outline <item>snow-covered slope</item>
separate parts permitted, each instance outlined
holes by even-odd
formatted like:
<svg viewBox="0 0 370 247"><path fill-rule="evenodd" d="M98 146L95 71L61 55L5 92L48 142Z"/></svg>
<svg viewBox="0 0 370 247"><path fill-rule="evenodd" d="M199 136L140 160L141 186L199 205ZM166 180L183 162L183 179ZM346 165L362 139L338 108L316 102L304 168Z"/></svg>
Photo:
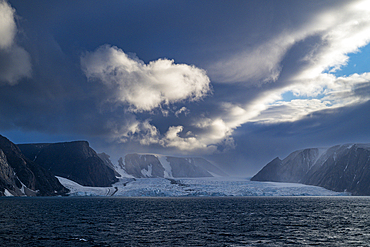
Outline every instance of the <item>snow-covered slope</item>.
<svg viewBox="0 0 370 247"><path fill-rule="evenodd" d="M114 187L93 187L83 186L71 180L61 177L56 176L59 181L62 185L70 190L69 195L74 196L112 196L116 190Z"/></svg>
<svg viewBox="0 0 370 247"><path fill-rule="evenodd" d="M179 179L169 178L120 178L120 181L114 184L113 187L101 187L103 188L81 186L67 179L58 177L59 181L66 187L71 190L70 196L111 196L138 197L172 197L199 196L326 196L347 195L343 193L334 192L320 187L291 183L259 182L251 181L247 178L218 177L204 178L183 178Z"/></svg>

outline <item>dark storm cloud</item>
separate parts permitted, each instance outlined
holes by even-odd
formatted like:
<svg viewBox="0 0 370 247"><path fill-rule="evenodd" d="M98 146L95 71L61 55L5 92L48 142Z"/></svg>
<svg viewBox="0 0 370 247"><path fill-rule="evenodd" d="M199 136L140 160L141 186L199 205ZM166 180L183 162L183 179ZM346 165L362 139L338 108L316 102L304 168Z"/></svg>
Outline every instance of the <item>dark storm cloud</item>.
<svg viewBox="0 0 370 247"><path fill-rule="evenodd" d="M367 113L369 75L363 74L338 78L326 71L344 66L348 59L347 54L355 52L369 42L369 19L365 1L189 1L160 2L134 1L78 1L74 2L48 1L37 2L13 0L9 2L18 17L12 47L19 50L17 59L15 50L7 53L0 47L0 78L7 72L17 76L0 86L0 128L14 134L16 129L23 133L47 133L51 135L85 138L93 142L93 146L112 151L112 156L131 151L206 155L230 170L238 168L253 173L269 159L297 148L346 141L362 141L361 135L349 130L352 123L345 120L350 116L356 125L361 126L368 120L362 116ZM292 93L294 100L285 98L284 93ZM7 66L18 69L12 72Z"/></svg>

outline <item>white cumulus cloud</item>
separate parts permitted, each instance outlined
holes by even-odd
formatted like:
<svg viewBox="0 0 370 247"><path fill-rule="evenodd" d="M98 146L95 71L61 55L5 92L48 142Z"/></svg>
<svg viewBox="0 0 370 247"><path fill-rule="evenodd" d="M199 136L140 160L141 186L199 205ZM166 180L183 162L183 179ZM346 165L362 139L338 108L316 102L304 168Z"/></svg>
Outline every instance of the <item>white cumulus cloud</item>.
<svg viewBox="0 0 370 247"><path fill-rule="evenodd" d="M15 43L15 39L17 32L17 28L14 17L15 11L6 1L0 0L0 82L4 82L8 84L13 85L17 83L21 78L26 77L30 77L32 69L31 68L30 56L26 50Z"/></svg>
<svg viewBox="0 0 370 247"><path fill-rule="evenodd" d="M13 43L17 30L17 28L14 19L14 10L8 3L4 1L0 1L0 49L9 48Z"/></svg>
<svg viewBox="0 0 370 247"><path fill-rule="evenodd" d="M87 53L81 57L81 66L88 79L94 80L95 79L103 83L108 87L115 89L115 94L111 96L113 100L129 104L132 112L153 110L163 104L167 104L179 102L186 100L191 101L197 101L204 97L210 90L210 81L204 70L185 64L175 64L173 60L163 59L159 59L146 64L142 61L131 58L120 49L116 47L105 45L93 52Z"/></svg>

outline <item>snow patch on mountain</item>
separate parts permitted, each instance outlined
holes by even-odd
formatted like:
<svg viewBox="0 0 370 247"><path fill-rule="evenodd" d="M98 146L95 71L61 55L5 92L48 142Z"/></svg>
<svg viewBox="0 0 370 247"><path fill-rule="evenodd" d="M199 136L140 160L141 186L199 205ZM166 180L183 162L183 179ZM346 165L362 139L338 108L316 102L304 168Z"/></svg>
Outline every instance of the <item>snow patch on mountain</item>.
<svg viewBox="0 0 370 247"><path fill-rule="evenodd" d="M164 178L171 178L173 177L172 172L172 168L170 164L171 163L167 161L167 156L161 155L156 155L156 156L159 160L165 170L164 173Z"/></svg>
<svg viewBox="0 0 370 247"><path fill-rule="evenodd" d="M141 170L141 174L145 177L150 177L152 176L153 166L152 164L149 164L147 169L145 169L145 168ZM144 159L146 159L145 156Z"/></svg>
<svg viewBox="0 0 370 247"><path fill-rule="evenodd" d="M10 197L14 196L14 195L10 193L6 188L4 191L4 195L8 197Z"/></svg>
<svg viewBox="0 0 370 247"><path fill-rule="evenodd" d="M71 180L62 177L56 176L59 181L62 185L70 190L69 195L72 196L112 196L116 190L114 187L93 187L83 186Z"/></svg>

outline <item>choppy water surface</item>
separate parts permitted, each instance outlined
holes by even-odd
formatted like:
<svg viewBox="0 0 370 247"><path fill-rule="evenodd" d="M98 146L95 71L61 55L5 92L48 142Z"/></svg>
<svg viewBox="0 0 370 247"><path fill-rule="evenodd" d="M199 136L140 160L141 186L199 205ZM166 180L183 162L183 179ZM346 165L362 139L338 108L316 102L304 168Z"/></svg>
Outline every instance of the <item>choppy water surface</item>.
<svg viewBox="0 0 370 247"><path fill-rule="evenodd" d="M0 199L0 246L308 246L312 245L325 246L370 246L370 197L260 197L258 198L4 198Z"/></svg>

